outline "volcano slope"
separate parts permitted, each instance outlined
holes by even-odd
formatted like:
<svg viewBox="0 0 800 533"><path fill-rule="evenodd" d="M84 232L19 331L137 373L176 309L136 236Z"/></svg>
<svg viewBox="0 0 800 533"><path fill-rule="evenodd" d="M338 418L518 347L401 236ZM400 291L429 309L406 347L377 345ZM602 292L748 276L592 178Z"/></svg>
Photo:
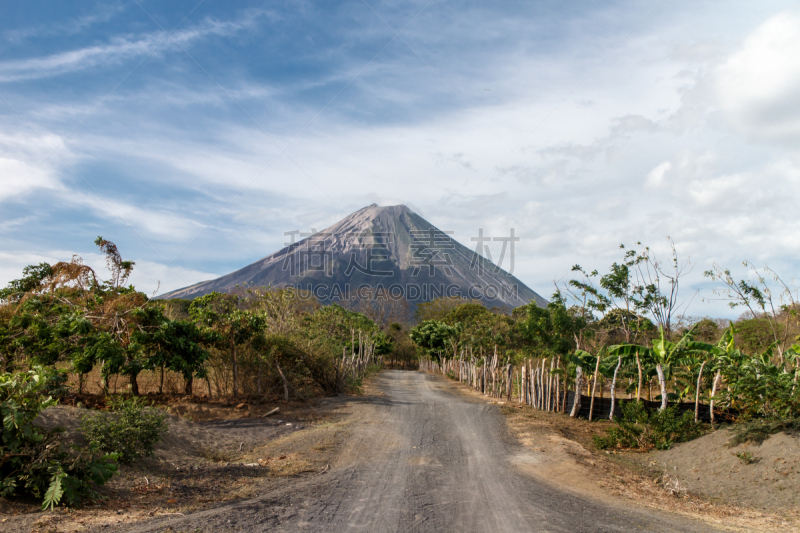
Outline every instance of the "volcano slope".
<svg viewBox="0 0 800 533"><path fill-rule="evenodd" d="M711 527L664 513L610 506L575 495L522 473L514 464L525 452L509 440L499 408L464 396L443 379L417 372L385 371L373 380L381 394L358 398L349 407L356 418L350 437L329 471L253 499L182 517L172 517L134 526L128 531L237 531L388 532L412 531L427 532L506 532L539 531L546 532L711 531Z"/></svg>

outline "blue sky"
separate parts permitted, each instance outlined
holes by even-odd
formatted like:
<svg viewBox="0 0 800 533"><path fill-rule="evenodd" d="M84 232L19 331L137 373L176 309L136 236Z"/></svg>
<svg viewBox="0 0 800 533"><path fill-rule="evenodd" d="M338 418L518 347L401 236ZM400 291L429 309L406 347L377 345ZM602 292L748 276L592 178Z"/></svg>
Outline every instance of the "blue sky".
<svg viewBox="0 0 800 533"><path fill-rule="evenodd" d="M482 226L488 234L519 234L514 274L546 297L574 263L601 270L619 257L618 244L642 241L664 254L668 235L695 265L684 286L690 315L731 315L723 306L702 301L713 294L702 274L714 261L743 275L742 259L769 265L791 280L800 262L800 153L800 15L794 2L428 2L156 2L126 2L27 2L3 7L0 30L0 284L15 278L25 264L69 259L74 252L98 268L102 265L91 242L99 234L113 241L138 265L132 280L146 292L164 292L235 270L283 247L285 231L325 227L367 204L406 204L466 245Z"/></svg>

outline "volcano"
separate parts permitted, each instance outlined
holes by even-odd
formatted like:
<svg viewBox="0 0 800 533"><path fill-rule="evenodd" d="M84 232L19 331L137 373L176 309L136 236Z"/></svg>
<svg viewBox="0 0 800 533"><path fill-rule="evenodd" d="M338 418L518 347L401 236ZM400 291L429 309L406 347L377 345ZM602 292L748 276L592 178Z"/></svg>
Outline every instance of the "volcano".
<svg viewBox="0 0 800 533"><path fill-rule="evenodd" d="M413 304L432 300L438 297L459 297L482 301L487 307L516 307L534 301L539 307L548 304L544 299L499 265L507 262L513 271L514 243L519 240L512 232L506 236L484 236L482 229L472 240L481 254L462 245L451 237L452 233L440 230L404 205L383 207L373 204L353 213L327 229L305 236L299 232L290 232L287 236L290 242L286 247L235 272L161 295L160 299L183 298L191 299L214 291L227 292L237 286L260 287L264 286L279 287L293 286L309 292L323 303L333 303L350 298L378 297L405 298ZM497 258L496 264L490 260L492 250Z"/></svg>

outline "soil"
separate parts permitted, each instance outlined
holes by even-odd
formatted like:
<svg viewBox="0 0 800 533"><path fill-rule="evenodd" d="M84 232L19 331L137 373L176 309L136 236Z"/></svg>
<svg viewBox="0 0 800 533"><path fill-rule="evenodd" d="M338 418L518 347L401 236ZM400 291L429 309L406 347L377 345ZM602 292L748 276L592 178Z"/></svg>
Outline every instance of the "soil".
<svg viewBox="0 0 800 533"><path fill-rule="evenodd" d="M341 437L342 430L336 410L348 398L340 397L316 402L316 406L307 404L270 404L252 405L246 402L173 402L160 406L172 414L167 415L169 433L155 448L153 456L130 466L121 465L118 475L98 490L104 499L91 506L76 510L58 509L45 513L39 511L39 503L23 499L0 499L0 531L7 532L83 531L140 521L151 517L180 515L221 505L227 502L247 498L280 485L295 477L301 477L326 468ZM44 428L62 427L66 430L63 437L66 442L81 445L80 417L88 412L86 408L60 406L47 409L34 422ZM264 415L277 406L281 410L265 419Z"/></svg>
<svg viewBox="0 0 800 533"><path fill-rule="evenodd" d="M363 396L330 398L310 404L280 404L280 412L266 419L262 416L279 404L239 405L198 401L168 402L170 435L157 446L153 457L122 470L101 492L106 499L85 509L39 512L37 502L0 500L0 528L3 532L100 531L495 531L753 531L797 531L800 518L793 509L769 510L732 506L732 495L702 494L700 484L687 491L681 472L719 477L723 470L694 471L698 464L669 462L671 457L695 454L703 464L702 453L721 445L708 436L682 446L700 443L698 449L641 454L596 451L591 436L604 433L610 422L577 420L492 399L448 379L416 372L385 371L365 382ZM728 457L740 464L739 473L752 466L765 469L773 454L787 446L780 436L746 448L761 460L746 465L728 449L716 462L728 469ZM38 424L66 426L65 438L79 442L78 419L85 410L73 406L47 409ZM795 460L784 451L769 470L757 470L757 476L783 477L788 491L797 484ZM665 472L658 461L671 465L673 472Z"/></svg>
<svg viewBox="0 0 800 533"><path fill-rule="evenodd" d="M661 468L680 483L687 491L707 497L712 501L720 501L755 508L774 510L800 508L800 436L783 433L772 435L761 444L749 443L733 447L727 446L732 434L729 429L714 432L687 443L680 444L669 450L649 454L643 459Z"/></svg>

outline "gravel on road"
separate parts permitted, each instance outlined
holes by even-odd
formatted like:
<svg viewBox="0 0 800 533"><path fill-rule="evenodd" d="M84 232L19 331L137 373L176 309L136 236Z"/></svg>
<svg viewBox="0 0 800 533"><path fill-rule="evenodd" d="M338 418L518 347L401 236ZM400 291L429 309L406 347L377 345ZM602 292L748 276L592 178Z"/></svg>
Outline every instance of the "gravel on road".
<svg viewBox="0 0 800 533"><path fill-rule="evenodd" d="M368 533L401 532L624 532L711 531L709 526L673 515L640 508L627 508L589 499L525 474L517 465L526 451L510 437L498 407L461 394L444 379L418 372L382 371L372 382L380 393L354 399L346 405L355 418L351 432L330 469L255 498L183 516L163 517L129 527L125 531L190 531L363 532Z"/></svg>

